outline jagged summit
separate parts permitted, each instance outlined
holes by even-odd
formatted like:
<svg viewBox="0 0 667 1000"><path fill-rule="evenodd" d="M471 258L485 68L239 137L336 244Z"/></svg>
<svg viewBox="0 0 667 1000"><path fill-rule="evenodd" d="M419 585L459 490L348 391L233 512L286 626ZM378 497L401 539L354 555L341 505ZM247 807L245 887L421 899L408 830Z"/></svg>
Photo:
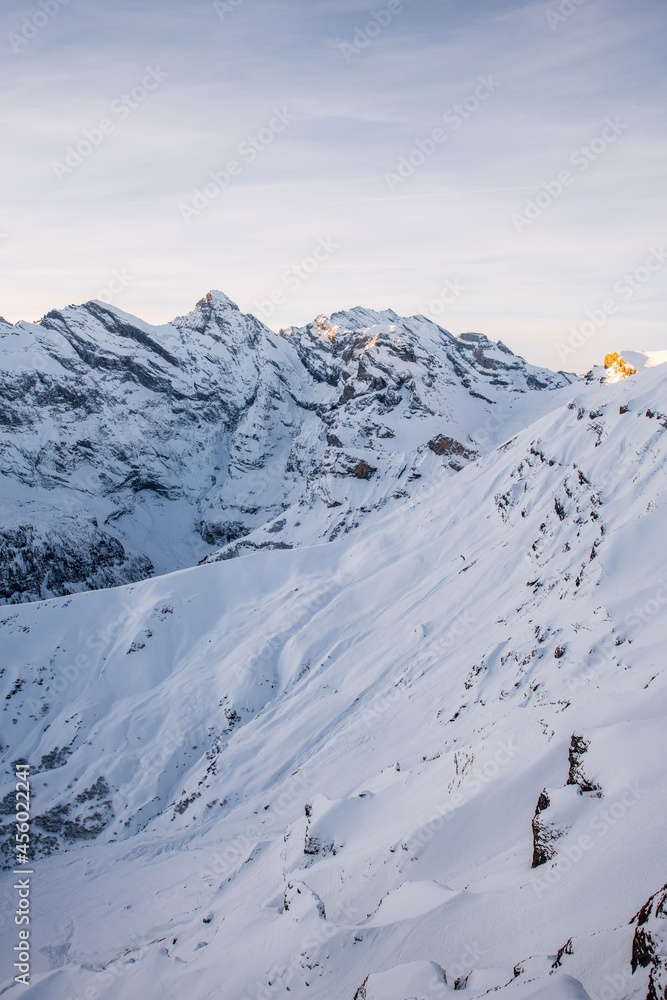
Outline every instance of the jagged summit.
<svg viewBox="0 0 667 1000"><path fill-rule="evenodd" d="M457 335L456 339L466 342L492 344L495 343L489 339L485 334L477 332L463 332Z"/></svg>
<svg viewBox="0 0 667 1000"><path fill-rule="evenodd" d="M394 323L401 318L391 309L375 310L360 306L356 306L346 310L339 310L331 315L331 322L350 329L361 329L366 326L388 323Z"/></svg>
<svg viewBox="0 0 667 1000"><path fill-rule="evenodd" d="M502 341L493 341L486 334L475 332L464 332L457 335L455 339L459 342L467 346L474 345L488 352L495 351L520 359Z"/></svg>
<svg viewBox="0 0 667 1000"><path fill-rule="evenodd" d="M213 289L206 294L202 300L196 306L201 307L204 302L212 305L215 309L226 308L231 308L232 310L239 311L238 305L228 296L223 292L219 290Z"/></svg>
<svg viewBox="0 0 667 1000"><path fill-rule="evenodd" d="M607 353L604 359L604 367L606 372L605 383L609 384L637 374L637 369L622 356L617 352Z"/></svg>
<svg viewBox="0 0 667 1000"><path fill-rule="evenodd" d="M220 290L211 290L196 303L194 310L184 316L175 317L171 324L178 327L185 326L199 327L199 315L203 316L208 321L213 316L223 316L230 311L240 313L239 306Z"/></svg>

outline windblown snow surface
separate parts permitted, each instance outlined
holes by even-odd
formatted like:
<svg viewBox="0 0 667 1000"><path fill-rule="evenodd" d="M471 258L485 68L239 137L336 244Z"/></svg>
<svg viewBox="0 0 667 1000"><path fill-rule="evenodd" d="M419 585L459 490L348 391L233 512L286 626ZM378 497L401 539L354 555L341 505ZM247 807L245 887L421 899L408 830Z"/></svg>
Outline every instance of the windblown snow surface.
<svg viewBox="0 0 667 1000"><path fill-rule="evenodd" d="M15 984L8 966L0 989L9 999L269 1000L434 1000L454 994L512 1000L616 1000L667 996L665 817L666 813L665 530L667 371L663 365L610 386L577 384L553 394L553 408L501 446L326 543L248 554L117 587L0 608L4 841L12 864L13 761L26 758L33 768L32 978L29 988ZM4 874L2 952L4 961L16 942L14 879Z"/></svg>

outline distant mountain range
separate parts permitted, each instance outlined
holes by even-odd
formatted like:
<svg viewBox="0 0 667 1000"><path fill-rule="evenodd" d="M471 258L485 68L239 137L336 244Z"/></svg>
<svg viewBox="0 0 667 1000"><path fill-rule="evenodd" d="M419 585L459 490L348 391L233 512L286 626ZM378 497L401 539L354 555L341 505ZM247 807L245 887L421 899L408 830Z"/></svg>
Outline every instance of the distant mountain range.
<svg viewBox="0 0 667 1000"><path fill-rule="evenodd" d="M188 314L158 328L97 301L48 313L39 324L0 325L2 450L2 525L0 533L0 601L32 600L125 583L196 564L203 559L226 558L258 549L291 547L332 539L358 525L369 512L399 503L419 491L418 482L452 474L554 405L554 391L568 385L574 377L537 368L480 334L451 335L424 317L401 318L391 311L375 312L358 308L275 334L252 315L243 314L222 292L211 292Z"/></svg>

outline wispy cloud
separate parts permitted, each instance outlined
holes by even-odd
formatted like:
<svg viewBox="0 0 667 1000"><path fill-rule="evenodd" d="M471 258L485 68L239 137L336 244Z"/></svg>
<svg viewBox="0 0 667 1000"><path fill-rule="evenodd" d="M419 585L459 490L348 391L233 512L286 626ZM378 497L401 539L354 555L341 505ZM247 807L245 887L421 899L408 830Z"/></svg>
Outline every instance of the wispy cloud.
<svg viewBox="0 0 667 1000"><path fill-rule="evenodd" d="M221 17L213 2L68 0L32 34L37 2L11 0L2 9L0 78L5 89L0 177L9 202L0 221L9 238L0 244L7 284L0 297L0 311L14 320L95 294L105 276L125 267L134 279L118 295L118 305L159 321L182 312L209 287L221 287L247 309L326 233L341 243L341 251L270 318L276 327L357 302L411 313L433 298L448 275L460 275L468 290L439 321L453 330L483 329L540 362L558 363L555 346L625 268L637 265L660 236L664 215L665 109L662 93L663 37L667 13L659 0L586 0L554 27L547 16L556 3L510 3L493 0L471 5L435 0L347 0L280 0L275 4L239 0ZM578 363L584 367L606 349L664 345L665 279L660 275L583 348ZM511 219L587 145L615 115L629 127L528 229L518 234ZM113 102L139 85L149 65L163 69L165 80L60 184L51 164L107 115ZM294 120L186 227L178 205L238 154L239 145L266 128L276 108L287 108ZM497 91L446 136L405 185L388 192L384 173L442 124L446 111L469 98L481 74L498 80ZM347 60L338 45L356 38L365 43ZM23 30L32 36L15 52L9 37Z"/></svg>

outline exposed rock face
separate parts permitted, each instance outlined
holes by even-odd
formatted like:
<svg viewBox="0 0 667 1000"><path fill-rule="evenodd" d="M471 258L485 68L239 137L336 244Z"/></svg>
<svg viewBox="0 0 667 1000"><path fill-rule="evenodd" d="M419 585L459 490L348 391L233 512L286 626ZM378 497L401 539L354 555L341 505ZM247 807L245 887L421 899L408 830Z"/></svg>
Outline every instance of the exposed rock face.
<svg viewBox="0 0 667 1000"><path fill-rule="evenodd" d="M558 852L556 844L569 830L585 805L581 798L590 799L602 797L602 788L600 784L591 780L584 771L584 759L590 747L590 742L579 735L573 733L568 750L568 777L564 786L555 788L543 789L539 797L532 821L533 845L532 868L538 867L553 859Z"/></svg>
<svg viewBox="0 0 667 1000"><path fill-rule="evenodd" d="M32 857L43 857L58 852L65 851L78 842L96 839L114 818L111 790L104 776L99 776L96 781L68 801L64 801L32 819L31 848ZM2 824L0 828L0 851L3 869L12 868L14 847L13 838L13 828L11 824ZM15 812L13 802L0 802L0 816Z"/></svg>
<svg viewBox="0 0 667 1000"><path fill-rule="evenodd" d="M633 975L640 968L651 968L646 1000L667 1000L667 884L649 898L630 923L637 923L633 941L631 966Z"/></svg>
<svg viewBox="0 0 667 1000"><path fill-rule="evenodd" d="M542 814L547 811L551 804L551 800L546 789L543 789L538 799L534 816L532 821L533 841L533 853L531 867L535 868L544 864L555 856L556 852L554 842L561 836L561 832L550 824L546 822Z"/></svg>
<svg viewBox="0 0 667 1000"><path fill-rule="evenodd" d="M367 975L362 984L358 988L355 993L353 1000L367 1000L367 991L366 987L368 982L369 976Z"/></svg>
<svg viewBox="0 0 667 1000"><path fill-rule="evenodd" d="M573 733L568 755L569 767L567 785L575 785L583 792L594 793L597 797L602 797L602 789L599 783L590 781L585 775L583 767L583 760L591 744L580 736Z"/></svg>
<svg viewBox="0 0 667 1000"><path fill-rule="evenodd" d="M0 380L0 416L4 430L0 458L6 504L0 538L0 602L16 602L117 585L194 564L208 558L229 558L255 549L288 547L331 539L355 526L370 511L404 497L425 470L447 476L504 438L507 424L541 406L536 388L556 389L569 383L569 377L537 369L481 336L457 339L421 316L403 320L394 313L355 309L275 334L220 292L210 292L189 314L157 327L96 301L50 312L37 324L0 322L3 362ZM431 469L435 452L451 459Z"/></svg>
<svg viewBox="0 0 667 1000"><path fill-rule="evenodd" d="M113 535L82 519L64 517L60 524L52 523L47 530L40 532L39 524L19 524L14 528L0 530L0 601L10 603L51 595L62 596L76 589L98 589L144 579L153 573L153 564L143 555L128 555L121 541Z"/></svg>
<svg viewBox="0 0 667 1000"><path fill-rule="evenodd" d="M554 970L560 967L563 963L563 958L574 953L572 937L570 937L558 950L556 957L552 965L552 969Z"/></svg>
<svg viewBox="0 0 667 1000"><path fill-rule="evenodd" d="M466 462L474 460L477 456L477 452L473 449L467 448L459 442L454 439L442 434L438 434L428 442L428 447L437 455L446 457L450 459L449 466L458 472Z"/></svg>
<svg viewBox="0 0 667 1000"><path fill-rule="evenodd" d="M623 379L637 374L637 369L627 361L617 352L605 354L604 365L606 372L605 382L609 383L619 381Z"/></svg>
<svg viewBox="0 0 667 1000"><path fill-rule="evenodd" d="M360 460L349 473L359 479L370 480L378 469L371 466L363 460Z"/></svg>

